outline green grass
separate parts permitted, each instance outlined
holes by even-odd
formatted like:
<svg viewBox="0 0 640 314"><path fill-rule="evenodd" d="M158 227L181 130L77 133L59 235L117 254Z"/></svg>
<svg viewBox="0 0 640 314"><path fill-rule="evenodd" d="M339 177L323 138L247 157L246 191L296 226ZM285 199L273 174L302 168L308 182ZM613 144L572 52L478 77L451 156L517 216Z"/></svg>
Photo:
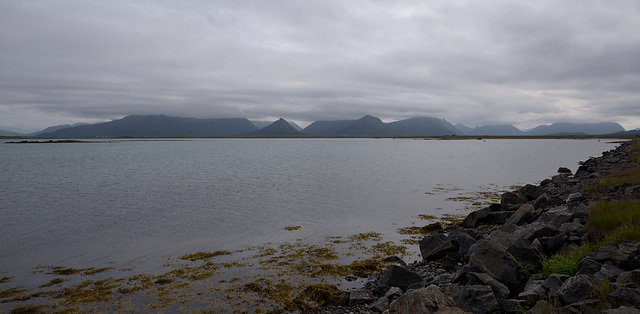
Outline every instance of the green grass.
<svg viewBox="0 0 640 314"><path fill-rule="evenodd" d="M570 254L567 255L563 254L556 254L549 257L544 257L542 261L542 273L545 278L552 274L566 274L572 276L576 274L580 267L580 262L586 254L596 251L606 243L601 241L596 243L585 242Z"/></svg>
<svg viewBox="0 0 640 314"><path fill-rule="evenodd" d="M621 240L640 241L640 226L637 225L640 223L640 200L632 201L597 201L593 207L589 210L589 218L586 226L593 231L606 235L609 240L617 242Z"/></svg>

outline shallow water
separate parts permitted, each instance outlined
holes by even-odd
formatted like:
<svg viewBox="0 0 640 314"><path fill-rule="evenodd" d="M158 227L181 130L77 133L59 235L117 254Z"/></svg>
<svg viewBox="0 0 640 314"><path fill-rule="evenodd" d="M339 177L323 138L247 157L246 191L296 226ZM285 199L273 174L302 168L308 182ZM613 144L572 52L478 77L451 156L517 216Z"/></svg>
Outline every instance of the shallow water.
<svg viewBox="0 0 640 314"><path fill-rule="evenodd" d="M477 191L501 191L512 185L533 183L555 175L559 166L576 170L579 162L613 148L615 144L596 140L514 139L490 140L330 139L198 139L174 141L107 141L96 143L22 144L0 144L0 272L16 277L13 282L20 282L20 275L38 265L61 265L73 267L89 267L108 264L117 267L134 267L141 272L158 272L167 257L200 251L231 250L272 242L278 243L303 239L312 243L333 235L343 236L372 231L381 232L386 239L396 241L402 238L396 229L415 222L420 214L440 215L449 213L465 215L468 204L461 200ZM289 231L282 228L299 225L299 230Z"/></svg>

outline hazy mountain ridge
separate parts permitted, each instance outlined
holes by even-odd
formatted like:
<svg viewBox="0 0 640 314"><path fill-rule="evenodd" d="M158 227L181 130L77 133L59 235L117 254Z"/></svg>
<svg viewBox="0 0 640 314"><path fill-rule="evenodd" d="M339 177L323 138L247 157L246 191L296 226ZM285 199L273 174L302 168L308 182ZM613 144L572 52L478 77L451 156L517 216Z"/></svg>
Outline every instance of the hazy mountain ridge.
<svg viewBox="0 0 640 314"><path fill-rule="evenodd" d="M245 118L202 119L173 117L161 115L132 115L121 119L108 122L86 125L63 125L48 128L42 131L30 134L21 134L13 132L0 131L0 136L32 136L62 138L130 137L222 137L245 136L269 136L274 137L285 136L358 137L415 137L455 135L486 136L516 136L575 135L636 134L632 131L625 131L621 125L613 122L591 123L572 123L560 122L549 125L542 125L525 132L512 125L492 125L470 128L461 124L453 125L444 119L429 117L418 117L387 123L374 116L367 115L359 119L349 120L331 120L317 121L302 129L294 123L281 119L269 124L264 121L251 121Z"/></svg>
<svg viewBox="0 0 640 314"><path fill-rule="evenodd" d="M119 137L123 136L132 137L153 137L194 136L233 136L251 132L259 129L246 118L199 119L171 117L162 115L142 116L135 115L133 116L128 116L122 119L108 122L67 128L48 133L39 134L42 137L52 137L56 138L69 137L94 138L97 137Z"/></svg>
<svg viewBox="0 0 640 314"><path fill-rule="evenodd" d="M263 136L267 137L272 136L281 136L285 137L290 136L304 136L307 135L297 130L288 122L282 118L263 128L252 132L245 135L248 136Z"/></svg>

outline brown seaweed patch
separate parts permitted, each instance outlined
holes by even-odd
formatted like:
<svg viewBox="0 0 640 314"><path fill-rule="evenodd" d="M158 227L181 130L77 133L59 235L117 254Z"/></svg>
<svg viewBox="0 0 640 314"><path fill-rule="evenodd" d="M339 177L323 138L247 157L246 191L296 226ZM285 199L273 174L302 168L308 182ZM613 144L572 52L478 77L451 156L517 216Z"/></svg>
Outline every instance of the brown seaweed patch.
<svg viewBox="0 0 640 314"><path fill-rule="evenodd" d="M66 278L54 278L47 283L40 286L38 287L43 288L44 288L53 286L61 284L64 282L70 280Z"/></svg>
<svg viewBox="0 0 640 314"><path fill-rule="evenodd" d="M45 305L32 305L26 304L28 305L19 305L15 306L10 309L10 313L22 313L27 314L27 313L31 314L48 313L52 312L50 307Z"/></svg>
<svg viewBox="0 0 640 314"><path fill-rule="evenodd" d="M399 234L412 235L426 235L436 233L442 231L443 229L442 225L440 223L436 222L422 227L413 226L396 229Z"/></svg>
<svg viewBox="0 0 640 314"><path fill-rule="evenodd" d="M283 227L283 229L289 231L293 231L301 229L301 226L285 226L287 227Z"/></svg>
<svg viewBox="0 0 640 314"><path fill-rule="evenodd" d="M231 252L224 250L217 250L219 251L209 252L199 252L190 254L186 254L182 256L179 257L179 259L193 261L201 260L205 260L209 259L213 257L224 255L228 255L232 254Z"/></svg>
<svg viewBox="0 0 640 314"><path fill-rule="evenodd" d="M6 283L11 282L14 277L12 276L6 276L1 278L0 279L0 283Z"/></svg>
<svg viewBox="0 0 640 314"><path fill-rule="evenodd" d="M21 286L18 286L0 291L0 299L4 299L14 297L18 295L22 294L28 291L28 290Z"/></svg>
<svg viewBox="0 0 640 314"><path fill-rule="evenodd" d="M362 233L354 235L349 236L349 240L354 241L380 241L382 240L382 236L380 233L376 232L368 232L366 233Z"/></svg>
<svg viewBox="0 0 640 314"><path fill-rule="evenodd" d="M439 218L433 215L423 214L419 214L418 217L421 220L435 220Z"/></svg>

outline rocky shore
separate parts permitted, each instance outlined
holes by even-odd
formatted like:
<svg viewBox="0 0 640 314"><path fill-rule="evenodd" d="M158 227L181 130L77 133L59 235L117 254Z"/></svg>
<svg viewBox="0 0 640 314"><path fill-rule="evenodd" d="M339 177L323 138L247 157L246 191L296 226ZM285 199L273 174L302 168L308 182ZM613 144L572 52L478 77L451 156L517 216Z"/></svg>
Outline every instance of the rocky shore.
<svg viewBox="0 0 640 314"><path fill-rule="evenodd" d="M326 313L496 313L520 312L529 313L640 313L640 244L626 241L608 243L579 259L579 270L573 275L553 273L542 275L542 260L556 254L570 254L582 245L602 241L602 235L591 231L586 226L589 210L595 200L589 189L611 172L636 166L630 153L632 142L625 142L615 149L583 162L575 174L563 167L558 170L559 174L536 185L526 185L516 193L503 193L500 203L472 212L458 225L450 226L438 233L426 236L419 242L423 261L407 266L391 266L385 271L374 276L363 288L349 291L341 306L331 306L315 310ZM626 183L617 185L598 195L597 199L624 200L640 198L640 187Z"/></svg>

